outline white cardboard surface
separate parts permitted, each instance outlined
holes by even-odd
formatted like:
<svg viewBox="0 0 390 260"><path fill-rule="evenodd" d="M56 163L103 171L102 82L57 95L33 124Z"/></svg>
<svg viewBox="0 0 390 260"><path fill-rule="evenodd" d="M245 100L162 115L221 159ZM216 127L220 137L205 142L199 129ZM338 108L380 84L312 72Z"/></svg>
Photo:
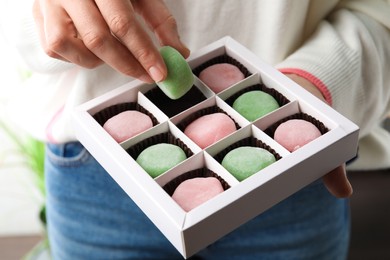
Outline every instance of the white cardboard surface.
<svg viewBox="0 0 390 260"><path fill-rule="evenodd" d="M189 59L189 64L193 68L214 57L226 53L241 62L253 75L215 96L198 78L194 83L209 99L172 118L168 118L142 94L156 86L145 84L136 80L79 106L74 113L74 124L77 137L129 196L144 212L185 258L190 256L272 206L356 155L358 135L358 127L276 70L260 60L248 50L228 36L193 53ZM164 132L170 132L185 143L195 153L190 158L155 179L150 177L125 150L143 139ZM208 168L221 176L232 187L221 194L187 213L180 208L161 187L172 179L188 171L203 167ZM217 153L236 141L252 135L272 147L283 158L240 183L224 169L213 157ZM120 144L115 142L91 116L97 112L111 105L129 101L138 102L156 117L160 124L145 132ZM192 112L215 104L227 112L242 128L220 141L202 151L174 125ZM298 112L304 112L313 116L324 123L331 131L292 153L287 151L262 131L280 119ZM248 122L223 101L236 90L261 82L270 88L274 88L291 100L288 104L252 123Z"/></svg>

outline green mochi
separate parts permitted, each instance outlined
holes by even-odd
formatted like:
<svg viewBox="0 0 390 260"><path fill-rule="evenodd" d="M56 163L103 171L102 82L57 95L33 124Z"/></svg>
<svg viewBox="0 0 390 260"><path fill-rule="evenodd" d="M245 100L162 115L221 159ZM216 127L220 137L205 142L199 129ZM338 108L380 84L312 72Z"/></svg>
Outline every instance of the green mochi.
<svg viewBox="0 0 390 260"><path fill-rule="evenodd" d="M246 146L244 146L235 149L226 154L222 161L222 166L230 172L237 180L241 181L245 179L276 161L274 155L268 151L262 148Z"/></svg>
<svg viewBox="0 0 390 260"><path fill-rule="evenodd" d="M236 99L233 104L233 108L249 121L253 122L254 121L263 116L279 108L279 105L275 98L270 95L269 94L259 90L253 90L255 91L250 91L243 94Z"/></svg>
<svg viewBox="0 0 390 260"><path fill-rule="evenodd" d="M136 160L136 161L151 177L155 178L168 170L172 168L181 162L187 159L185 152L178 146L172 144L164 143L153 145L147 148L140 153Z"/></svg>
<svg viewBox="0 0 390 260"><path fill-rule="evenodd" d="M165 46L160 49L160 53L164 61L168 71L168 74L165 80L160 82L156 83L161 90L170 98L175 100L181 97L189 91L193 85L194 77L191 69L187 62L181 54L175 49L169 46Z"/></svg>

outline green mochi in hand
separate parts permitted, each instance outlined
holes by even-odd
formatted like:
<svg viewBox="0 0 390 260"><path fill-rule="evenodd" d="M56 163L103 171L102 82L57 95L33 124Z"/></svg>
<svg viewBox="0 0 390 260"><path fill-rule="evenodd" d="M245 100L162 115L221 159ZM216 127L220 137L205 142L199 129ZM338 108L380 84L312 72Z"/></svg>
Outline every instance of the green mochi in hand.
<svg viewBox="0 0 390 260"><path fill-rule="evenodd" d="M175 49L169 46L165 46L160 49L160 53L162 56L166 65L168 71L168 75L164 81L158 82L156 83L161 90L171 99L178 99L187 93L191 88L193 86L194 78L192 71L187 62L181 54Z"/></svg>

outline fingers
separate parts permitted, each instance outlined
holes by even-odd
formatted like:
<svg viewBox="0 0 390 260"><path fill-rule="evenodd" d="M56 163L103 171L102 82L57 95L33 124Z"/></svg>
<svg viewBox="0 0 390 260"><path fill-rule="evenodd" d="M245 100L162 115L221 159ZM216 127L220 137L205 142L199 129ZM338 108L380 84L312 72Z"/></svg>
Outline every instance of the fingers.
<svg viewBox="0 0 390 260"><path fill-rule="evenodd" d="M97 6L92 1L88 1L68 0L70 1L65 1L64 6L72 20L85 46L98 57L113 68L127 75L142 79L145 81L152 82L150 78L142 67L139 62L125 46L111 33L110 29Z"/></svg>
<svg viewBox="0 0 390 260"><path fill-rule="evenodd" d="M59 59L71 62L87 68L92 68L102 63L102 61L91 52L77 36L77 31L70 18L64 10L58 6L54 5L49 7L47 1L41 1L39 4L40 12L35 12L36 21L41 28L40 33L41 41L44 49L48 56ZM37 5L34 9L39 7Z"/></svg>
<svg viewBox="0 0 390 260"><path fill-rule="evenodd" d="M44 22L44 18L42 13L42 9L40 1L34 1L32 10L33 12L34 21L36 25L37 31L39 35L40 42L47 55L53 58L62 60L67 61L69 60L67 60L56 53L52 51L47 47L45 30L44 27L45 27Z"/></svg>
<svg viewBox="0 0 390 260"><path fill-rule="evenodd" d="M353 191L352 187L346 175L345 166L346 165L342 165L333 170L323 177L323 181L325 185L331 194L339 198L343 198L351 196ZM315 85L309 81L297 75L293 74L286 74L288 77L320 99L325 102L326 102L325 98Z"/></svg>
<svg viewBox="0 0 390 260"><path fill-rule="evenodd" d="M176 21L163 2L164 1L134 1L134 7L142 16L150 28L155 34L159 40L161 45L168 45L178 50L186 59L189 55L190 51L180 39L178 32L177 25Z"/></svg>
<svg viewBox="0 0 390 260"><path fill-rule="evenodd" d="M106 23L112 32L116 37L132 54L136 60L140 63L143 68L152 78L156 82L162 81L167 76L167 70L164 62L159 52L146 32L139 23L136 18L135 13L130 1L126 0L111 1L103 0L96 0L96 3Z"/></svg>
<svg viewBox="0 0 390 260"><path fill-rule="evenodd" d="M345 169L345 165L342 165L333 170L323 177L323 181L325 185L331 194L338 198L344 198L349 197L352 195L353 191L352 187L347 177Z"/></svg>
<svg viewBox="0 0 390 260"><path fill-rule="evenodd" d="M322 93L313 83L306 79L302 77L295 74L284 74L294 81L299 85L305 89L318 98L326 103L326 100Z"/></svg>
<svg viewBox="0 0 390 260"><path fill-rule="evenodd" d="M74 63L87 68L93 68L104 62L124 74L135 77L147 82L160 81L164 80L167 75L167 70L161 55L146 31L138 21L131 1L127 0L86 0L82 1L76 0L36 0L34 4L34 15L43 47L49 56L55 58ZM189 55L189 51L179 38L175 21L161 0L152 1L134 1L136 10L140 12L159 39L162 45L169 45L179 50L185 58Z"/></svg>

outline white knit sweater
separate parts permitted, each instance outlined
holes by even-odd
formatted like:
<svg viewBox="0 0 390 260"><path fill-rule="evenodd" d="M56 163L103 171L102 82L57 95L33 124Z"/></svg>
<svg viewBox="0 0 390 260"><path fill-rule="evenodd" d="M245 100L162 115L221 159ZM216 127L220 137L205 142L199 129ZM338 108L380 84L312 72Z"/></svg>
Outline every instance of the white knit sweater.
<svg viewBox="0 0 390 260"><path fill-rule="evenodd" d="M205 0L189 1L167 0L166 2L177 21L181 38L187 45L193 51L228 34L244 45L261 58L284 72L296 73L312 81L322 92L333 107L361 127L359 158L351 167L357 169L390 168L390 136L378 126L390 110L390 13L390 1L356 0L352 1L322 0L248 0L244 1L230 0ZM25 0L26 4L22 8L19 0L17 4L9 4L8 21L17 26L17 30L8 31L8 37L18 49L25 61L35 73L21 90L10 111L15 119L35 136L41 139L53 142L64 142L74 140L70 116L74 107L92 98L131 80L104 65L91 70L50 58L45 55L39 44L31 13L31 0Z"/></svg>

